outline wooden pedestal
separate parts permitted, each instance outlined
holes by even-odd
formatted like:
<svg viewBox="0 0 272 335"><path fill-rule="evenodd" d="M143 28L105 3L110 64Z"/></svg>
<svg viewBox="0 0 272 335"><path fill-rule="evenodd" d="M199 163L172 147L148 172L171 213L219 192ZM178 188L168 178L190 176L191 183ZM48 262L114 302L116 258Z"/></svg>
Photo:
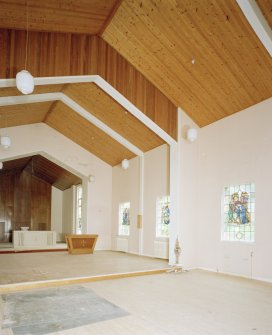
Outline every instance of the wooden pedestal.
<svg viewBox="0 0 272 335"><path fill-rule="evenodd" d="M66 241L68 248L68 250L70 254L86 254L90 253L92 254L94 250L98 236L99 235L66 235Z"/></svg>

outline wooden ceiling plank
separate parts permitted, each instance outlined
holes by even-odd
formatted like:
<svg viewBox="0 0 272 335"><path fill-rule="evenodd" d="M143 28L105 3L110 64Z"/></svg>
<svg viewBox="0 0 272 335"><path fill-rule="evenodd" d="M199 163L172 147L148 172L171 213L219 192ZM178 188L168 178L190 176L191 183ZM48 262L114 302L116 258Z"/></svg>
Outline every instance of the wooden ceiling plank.
<svg viewBox="0 0 272 335"><path fill-rule="evenodd" d="M52 105L51 101L45 102L26 104L22 104L6 106L0 106L0 128L17 126L29 124L38 123L43 121L46 114Z"/></svg>
<svg viewBox="0 0 272 335"><path fill-rule="evenodd" d="M271 29L272 29L272 4L271 0L256 0L256 2L262 12L268 23Z"/></svg>
<svg viewBox="0 0 272 335"><path fill-rule="evenodd" d="M3 167L0 171L0 173L4 173L9 171L13 171L24 170L24 169L28 164L31 160L31 157L24 157L15 159L11 160L5 161L3 163Z"/></svg>
<svg viewBox="0 0 272 335"><path fill-rule="evenodd" d="M272 55L272 31L261 10L255 1L247 2L239 0L236 0L238 4L243 12L252 28L270 55L271 57Z"/></svg>
<svg viewBox="0 0 272 335"><path fill-rule="evenodd" d="M3 162L3 169L0 170L0 173L12 172L20 171L24 170L36 177L39 178L63 191L69 188L73 185L76 185L82 182L81 178L75 175L40 155L34 155L36 156L31 156L9 160Z"/></svg>
<svg viewBox="0 0 272 335"><path fill-rule="evenodd" d="M271 61L265 51L247 23L234 0L215 1L211 0L177 1L172 0L159 2L134 0L125 0L121 5L102 36L105 40L115 48L141 72L146 76L176 104L186 111L199 125L204 126L225 116L230 115L271 96ZM192 57L196 59L195 66L191 64ZM261 67L260 56L265 65Z"/></svg>
<svg viewBox="0 0 272 335"><path fill-rule="evenodd" d="M97 34L101 36L104 31L114 16L115 13L118 9L120 5L123 0L116 0L115 4L112 8L112 9L109 14L108 16L101 27L99 33Z"/></svg>
<svg viewBox="0 0 272 335"><path fill-rule="evenodd" d="M135 157L135 155L116 141L72 110L61 102L58 102L51 113L46 120L46 124L47 124L90 152L98 157L112 166L119 164L124 158L129 159Z"/></svg>
<svg viewBox="0 0 272 335"><path fill-rule="evenodd" d="M253 74L259 66L259 62L255 62L255 66L254 70L249 67L249 57L255 61L260 57L260 52L265 56L265 51L263 48L259 51L257 51L259 43L258 39L251 32L251 28L245 20L241 20L242 14L234 0L227 3L225 2L216 3L216 12L222 12L221 16L226 17L225 24L228 29L218 23L216 24L217 29L211 36L210 41L212 45L214 45L215 50L219 50L221 59L224 60L230 73L236 78L236 82L238 85L232 87L235 89L239 89L243 93L238 100L241 101L241 96L244 96L250 103L255 97L259 100L262 100L266 98L263 94L263 81L261 81L257 87L255 76ZM244 52L240 52L242 48L244 39L250 49L250 56ZM221 40L220 36L224 36L224 44ZM202 24L198 29L204 29ZM230 85L235 84L231 80ZM259 69L263 72L263 67ZM231 45L231 53L229 47Z"/></svg>
<svg viewBox="0 0 272 335"><path fill-rule="evenodd" d="M212 97L208 94L206 92L203 86L199 85L197 80L192 81L192 74L193 68L191 65L191 58L187 58L186 62L187 68L189 62L189 70L186 70L186 68L174 54L169 50L167 45L171 44L166 33L164 39L162 34L161 33L158 39L158 33L156 36L156 28L155 31L151 31L148 39L146 38L146 34L142 34L140 38L142 43L141 47L144 51L139 51L146 55L151 55L145 61L145 68L147 72L154 67L159 70L156 74L156 83L161 83L157 85L161 90L165 91L166 89L172 92L176 92L176 99L172 100L174 103L179 104L181 98L181 92L177 89L176 84L179 79L179 72L175 70L178 69L183 68L182 79L183 80L182 95L185 99L189 97L189 103L193 102L196 106L195 109L199 109L197 102L199 96L195 92L202 93L202 97L209 101L204 104L207 106L206 111L216 97ZM138 41L134 41L131 32L131 21L125 21L126 26L122 28L126 33L123 35L124 39L121 43L127 43L132 46ZM132 52L126 57L129 59L137 57L137 52L134 47L130 47ZM139 28L139 23L142 18L142 13L137 12L136 16L139 21L133 22L135 27ZM156 46L150 49L150 40L157 41ZM160 54L163 49L163 61L156 57L157 52ZM165 63L170 63L172 71L165 67ZM152 20L148 24L148 30L153 25ZM140 55L138 58L139 63L142 64L141 57ZM150 19L149 13L153 11L151 9L146 16ZM118 34L118 31L114 31L112 35ZM185 110L189 113L192 108ZM221 117L226 116L224 112ZM162 24L166 21L162 19ZM163 44L161 40L163 38Z"/></svg>
<svg viewBox="0 0 272 335"><path fill-rule="evenodd" d="M175 139L177 138L177 108L172 102L138 71L100 37L85 35L29 32L29 37L28 60L28 69L34 77L42 77L90 75L98 75L102 77L148 117L155 121L166 132ZM0 29L0 46L2 57L0 57L0 77L5 78L14 78L17 72L21 70L24 66L24 56L26 41L26 33L23 31L15 31ZM168 116L171 115L171 125Z"/></svg>
<svg viewBox="0 0 272 335"><path fill-rule="evenodd" d="M49 183L53 186L62 190L63 191L69 188L73 185L79 184L83 181L79 177L75 175L40 155L32 156L31 168L32 172L35 176L44 180Z"/></svg>
<svg viewBox="0 0 272 335"><path fill-rule="evenodd" d="M54 85L36 85L34 89L33 94L53 93L54 92L61 92L65 86L64 84L56 84ZM20 96L23 94L15 87L1 87L0 90L0 97L15 96Z"/></svg>
<svg viewBox="0 0 272 335"><path fill-rule="evenodd" d="M25 0L0 0L1 11L0 12L0 26L4 28L21 29L26 30L26 24L27 12L28 10L29 30L40 31L68 32L75 33L98 34L115 5L116 0L72 0L68 1L54 0L40 1L32 0L28 0L28 6L26 6Z"/></svg>
<svg viewBox="0 0 272 335"><path fill-rule="evenodd" d="M136 146L141 150L145 152L165 143L159 137L110 97L97 86L95 84L85 83L81 83L79 84L71 84L64 89L63 92L72 99L100 120Z"/></svg>

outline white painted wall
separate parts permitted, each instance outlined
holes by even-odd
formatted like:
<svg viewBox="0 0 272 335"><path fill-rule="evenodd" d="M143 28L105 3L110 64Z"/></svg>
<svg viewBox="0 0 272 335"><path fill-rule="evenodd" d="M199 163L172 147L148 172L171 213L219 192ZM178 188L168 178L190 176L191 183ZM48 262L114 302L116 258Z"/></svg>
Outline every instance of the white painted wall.
<svg viewBox="0 0 272 335"><path fill-rule="evenodd" d="M272 133L271 129L272 121L272 98L236 114L201 129L199 145L199 175L197 211L198 215L198 230L197 239L198 265L204 268L242 275L272 281L272 245L271 241L272 231L271 191L272 185ZM232 184L241 184L249 182L254 182L256 186L256 230L255 243L225 242L220 242L221 216L221 199L224 186ZM253 256L251 260L251 252L253 252Z"/></svg>
<svg viewBox="0 0 272 335"><path fill-rule="evenodd" d="M94 162L92 172L95 176L95 182L86 182L86 180L83 183L83 190L85 183L87 183L87 187L88 195L83 194L83 197L88 200L89 209L88 214L88 222L87 229L86 233L91 234L98 234L99 236L98 241L97 239L96 249L100 249L109 250L112 248L112 237L111 239L112 231L112 167L106 164L101 164L101 160Z"/></svg>
<svg viewBox="0 0 272 335"><path fill-rule="evenodd" d="M169 194L169 149L167 145L163 145L144 154L144 194L143 225L143 255L154 256L154 243L156 239L156 198ZM113 226L113 245L116 249L116 238L118 234L118 216L119 202L131 201L131 222L128 252L139 253L139 235L140 231L137 228L137 216L139 212L140 180L140 161L138 156L130 161L129 169L124 170L119 166L113 167L113 214L112 218Z"/></svg>
<svg viewBox="0 0 272 335"><path fill-rule="evenodd" d="M51 230L56 231L56 240L57 242L62 241L62 226L63 220L62 216L63 210L62 212L63 204L63 192L60 190L52 186L51 191Z"/></svg>
<svg viewBox="0 0 272 335"><path fill-rule="evenodd" d="M85 220L85 232L95 232L99 234L97 248L111 249L110 231L111 223L111 211L112 167L56 131L43 123L29 125L7 128L7 134L11 137L12 145L7 151L0 147L0 160L6 160L39 153L79 176L83 179L84 197L83 208ZM96 179L95 183L88 182L87 177L91 174L95 175Z"/></svg>
<svg viewBox="0 0 272 335"><path fill-rule="evenodd" d="M196 245L197 223L198 201L198 173L199 169L198 162L198 152L199 140L190 143L186 138L187 130L191 127L199 128L184 112L180 112L180 127L181 133L177 135L181 138L179 147L180 153L180 177L180 204L179 202L180 220L178 230L179 239L181 250L180 263L187 268L192 268L196 267Z"/></svg>
<svg viewBox="0 0 272 335"><path fill-rule="evenodd" d="M118 235L118 226L119 208L119 204L123 202L130 202L130 237L121 237L128 240L128 251L134 253L139 253L139 232L137 228L137 216L139 213L139 201L140 183L139 176L140 174L139 157L135 157L129 161L130 164L128 170L123 170L120 165L113 167L112 192L112 222L113 248L116 249L117 248L116 239Z"/></svg>
<svg viewBox="0 0 272 335"><path fill-rule="evenodd" d="M149 151L145 153L144 174L144 220L143 243L143 254L146 255L154 256L154 243L156 239L156 206L157 198L162 196L169 195L169 149L168 145L163 145L159 147Z"/></svg>
<svg viewBox="0 0 272 335"><path fill-rule="evenodd" d="M62 215L63 219L62 226L63 238L63 242L65 239L65 235L68 234L75 234L75 209L76 191L75 186L70 187L70 188L63 191L63 200Z"/></svg>

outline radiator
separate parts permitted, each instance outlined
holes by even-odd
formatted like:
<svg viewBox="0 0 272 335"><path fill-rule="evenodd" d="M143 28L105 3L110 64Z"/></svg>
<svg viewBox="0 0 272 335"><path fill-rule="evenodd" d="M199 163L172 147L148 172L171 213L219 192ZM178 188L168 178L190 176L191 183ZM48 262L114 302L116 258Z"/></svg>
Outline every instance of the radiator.
<svg viewBox="0 0 272 335"><path fill-rule="evenodd" d="M119 251L128 252L128 239L124 238L121 238L117 237L116 240L116 250Z"/></svg>
<svg viewBox="0 0 272 335"><path fill-rule="evenodd" d="M155 241L154 244L154 257L166 259L170 258L169 257L169 242L167 241Z"/></svg>

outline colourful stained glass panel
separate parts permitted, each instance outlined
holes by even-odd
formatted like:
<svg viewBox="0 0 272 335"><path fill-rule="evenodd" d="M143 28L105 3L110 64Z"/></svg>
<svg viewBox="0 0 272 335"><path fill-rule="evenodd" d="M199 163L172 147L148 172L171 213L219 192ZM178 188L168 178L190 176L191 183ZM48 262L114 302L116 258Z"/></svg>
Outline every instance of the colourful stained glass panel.
<svg viewBox="0 0 272 335"><path fill-rule="evenodd" d="M223 216L224 222L223 226L222 235L222 240L237 241L246 241L250 242L254 241L255 221L255 185L251 183L251 184L236 185L232 185L224 188L224 193Z"/></svg>
<svg viewBox="0 0 272 335"><path fill-rule="evenodd" d="M128 236L130 233L130 202L125 202L127 203L120 203L119 206L119 227L118 231L119 235L124 235Z"/></svg>
<svg viewBox="0 0 272 335"><path fill-rule="evenodd" d="M169 237L169 233L170 215L170 198L169 196L165 196L157 199L157 206L156 233L156 237Z"/></svg>

